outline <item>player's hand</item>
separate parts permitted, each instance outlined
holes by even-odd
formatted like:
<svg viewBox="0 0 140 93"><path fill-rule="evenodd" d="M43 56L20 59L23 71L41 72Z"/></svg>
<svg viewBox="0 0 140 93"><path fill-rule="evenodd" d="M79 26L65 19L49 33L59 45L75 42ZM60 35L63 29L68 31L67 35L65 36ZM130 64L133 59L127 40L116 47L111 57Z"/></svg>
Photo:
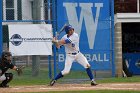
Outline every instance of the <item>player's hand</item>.
<svg viewBox="0 0 140 93"><path fill-rule="evenodd" d="M19 66L21 67L17 67L16 69L18 76L22 75L23 71L23 68L24 70L25 66Z"/></svg>
<svg viewBox="0 0 140 93"><path fill-rule="evenodd" d="M52 43L57 43L58 41L55 36L52 40Z"/></svg>

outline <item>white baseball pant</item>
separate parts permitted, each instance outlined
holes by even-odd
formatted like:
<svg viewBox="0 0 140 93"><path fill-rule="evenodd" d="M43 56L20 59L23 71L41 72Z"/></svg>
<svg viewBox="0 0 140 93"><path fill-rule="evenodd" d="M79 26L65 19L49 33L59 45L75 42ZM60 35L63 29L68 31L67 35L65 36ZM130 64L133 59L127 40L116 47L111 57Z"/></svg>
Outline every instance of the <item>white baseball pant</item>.
<svg viewBox="0 0 140 93"><path fill-rule="evenodd" d="M82 65L84 68L89 68L90 66L90 65L87 60L85 56L80 52L75 55L69 54L67 53L66 55L65 66L63 70L62 72L61 70L63 76L64 75L65 75L69 73L73 62L75 61Z"/></svg>

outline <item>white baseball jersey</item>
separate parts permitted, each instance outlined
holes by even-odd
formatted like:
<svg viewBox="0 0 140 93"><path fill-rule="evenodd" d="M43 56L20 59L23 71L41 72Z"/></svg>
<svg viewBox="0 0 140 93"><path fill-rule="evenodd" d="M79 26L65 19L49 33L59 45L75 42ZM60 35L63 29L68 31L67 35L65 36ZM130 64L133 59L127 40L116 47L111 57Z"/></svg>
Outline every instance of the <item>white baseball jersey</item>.
<svg viewBox="0 0 140 93"><path fill-rule="evenodd" d="M67 35L67 34L62 37L63 40L65 40L66 44L64 44L65 48L65 52L68 53L75 53L79 52L79 38L78 34L74 32L69 38Z"/></svg>
<svg viewBox="0 0 140 93"><path fill-rule="evenodd" d="M82 65L84 68L88 68L90 65L85 57L79 50L79 38L78 34L74 32L69 38L67 35L65 35L61 38L64 40L65 40L66 44L64 44L65 48L66 55L65 66L62 72L62 75L68 74L69 73L73 62L75 61Z"/></svg>

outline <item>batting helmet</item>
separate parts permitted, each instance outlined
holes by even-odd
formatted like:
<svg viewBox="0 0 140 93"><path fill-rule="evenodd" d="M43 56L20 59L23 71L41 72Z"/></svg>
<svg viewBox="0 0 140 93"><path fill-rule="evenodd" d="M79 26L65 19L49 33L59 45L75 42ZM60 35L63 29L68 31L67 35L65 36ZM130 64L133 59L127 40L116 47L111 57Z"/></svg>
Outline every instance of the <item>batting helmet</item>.
<svg viewBox="0 0 140 93"><path fill-rule="evenodd" d="M66 27L65 25L65 31L67 35L72 28L74 31L74 29L71 25L67 25Z"/></svg>
<svg viewBox="0 0 140 93"><path fill-rule="evenodd" d="M11 56L12 56L11 52L2 52L2 60L5 61L11 61L11 58L10 60L6 57Z"/></svg>

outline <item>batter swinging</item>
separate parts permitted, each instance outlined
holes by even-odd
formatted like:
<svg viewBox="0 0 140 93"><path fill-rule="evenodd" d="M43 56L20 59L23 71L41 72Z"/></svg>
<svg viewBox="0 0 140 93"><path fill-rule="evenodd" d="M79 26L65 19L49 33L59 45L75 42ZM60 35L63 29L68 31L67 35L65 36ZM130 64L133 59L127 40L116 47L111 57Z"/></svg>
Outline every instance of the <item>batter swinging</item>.
<svg viewBox="0 0 140 93"><path fill-rule="evenodd" d="M52 42L57 46L55 47L60 48L61 45L64 45L65 47L66 56L65 65L64 69L52 80L51 79L50 86L53 86L57 80L70 72L71 67L74 60L78 62L80 64L85 68L88 75L91 81L91 85L93 86L97 85L97 84L94 79L92 72L90 68L90 64L88 62L86 58L79 50L79 37L77 33L75 33L74 29L71 25L67 25L66 27L65 25L65 30L66 34L63 36L61 40L57 40L55 36L55 38L53 38Z"/></svg>

